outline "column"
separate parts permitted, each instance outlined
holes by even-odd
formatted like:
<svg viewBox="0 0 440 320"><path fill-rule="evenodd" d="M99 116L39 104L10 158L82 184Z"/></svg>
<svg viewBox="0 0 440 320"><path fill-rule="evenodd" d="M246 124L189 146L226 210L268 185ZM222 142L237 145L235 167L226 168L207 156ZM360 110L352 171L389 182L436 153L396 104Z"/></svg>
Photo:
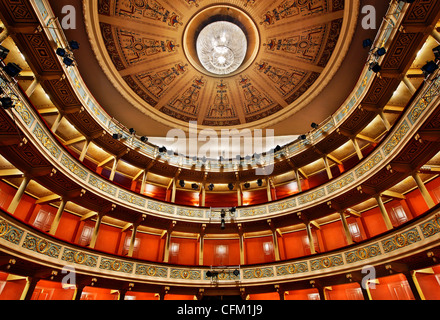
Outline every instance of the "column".
<svg viewBox="0 0 440 320"><path fill-rule="evenodd" d="M344 231L347 241L348 245L350 245L354 243L348 225L345 214L344 212L340 212L341 221L343 226Z"/></svg>
<svg viewBox="0 0 440 320"><path fill-rule="evenodd" d="M329 180L331 180L333 177L330 166L329 164L327 155L324 155L323 159L324 161L325 169L326 169Z"/></svg>
<svg viewBox="0 0 440 320"><path fill-rule="evenodd" d="M22 198L29 183L31 179L27 176L25 176L13 199L11 203L8 208L8 212L11 214L14 214Z"/></svg>
<svg viewBox="0 0 440 320"><path fill-rule="evenodd" d="M104 215L103 213L98 213L97 218L97 219L94 230L93 232L91 241L89 247L93 249L94 248L95 248L96 243L99 232L99 231Z"/></svg>
<svg viewBox="0 0 440 320"><path fill-rule="evenodd" d="M205 207L206 199L206 192L205 183L202 182L201 185L200 201L200 205L201 207Z"/></svg>
<svg viewBox="0 0 440 320"><path fill-rule="evenodd" d="M140 192L141 194L145 194L146 188L146 184L147 174L148 174L147 170L144 170L141 186Z"/></svg>
<svg viewBox="0 0 440 320"><path fill-rule="evenodd" d="M268 202L271 202L272 200L272 196L270 182L270 178L266 178L266 184L267 194Z"/></svg>
<svg viewBox="0 0 440 320"><path fill-rule="evenodd" d="M51 129L53 133L57 133L56 132L58 129L61 122L64 117L61 113L60 113L57 117L54 123L53 124Z"/></svg>
<svg viewBox="0 0 440 320"><path fill-rule="evenodd" d="M297 169L295 169L295 177L297 184L298 188L298 192L302 192L302 188L301 181L299 173L299 170Z"/></svg>
<svg viewBox="0 0 440 320"><path fill-rule="evenodd" d="M383 109L378 109L378 113L381 118L384 125L387 131L389 131L391 129L391 125L385 115L383 111Z"/></svg>
<svg viewBox="0 0 440 320"><path fill-rule="evenodd" d="M164 263L168 263L169 261L170 248L171 236L171 231L167 231L165 247L164 258Z"/></svg>
<svg viewBox="0 0 440 320"><path fill-rule="evenodd" d="M111 172L109 179L111 181L113 181L115 176L117 167L118 165L119 159L116 157L115 156Z"/></svg>
<svg viewBox="0 0 440 320"><path fill-rule="evenodd" d="M61 202L56 215L53 221L50 229L49 234L54 235L55 235L57 230L63 213L65 208L68 201L62 197Z"/></svg>
<svg viewBox="0 0 440 320"><path fill-rule="evenodd" d="M407 76L405 75L403 79L403 81L406 86L412 95L415 94L416 90L417 90L413 84L411 82Z"/></svg>
<svg viewBox="0 0 440 320"><path fill-rule="evenodd" d="M377 202L381 213L387 228L389 230L393 229L393 226L390 219L386 209L384 205L383 201L380 195L378 196L375 197L375 198Z"/></svg>
<svg viewBox="0 0 440 320"><path fill-rule="evenodd" d="M433 208L435 205L434 201L431 196L420 176L418 173L413 173L412 176L418 187L425 201L429 208Z"/></svg>
<svg viewBox="0 0 440 320"><path fill-rule="evenodd" d="M134 249L135 244L137 231L139 225L140 224L137 223L133 224L132 234L131 236L129 250L127 256L132 258Z"/></svg>
<svg viewBox="0 0 440 320"><path fill-rule="evenodd" d="M86 141L83 147L79 160L81 162L83 162L85 158L89 148L91 141L92 140L86 140Z"/></svg>
<svg viewBox="0 0 440 320"><path fill-rule="evenodd" d="M173 178L172 187L171 203L175 203L176 197L177 186L176 185L176 178Z"/></svg>
<svg viewBox="0 0 440 320"><path fill-rule="evenodd" d="M238 225L239 231L239 240L240 258L240 265L244 265L245 264L244 253L244 236L242 226L241 224Z"/></svg>
<svg viewBox="0 0 440 320"><path fill-rule="evenodd" d="M78 284L77 283L76 288L73 300L77 301L81 300L82 293L85 287L86 286L82 284Z"/></svg>
<svg viewBox="0 0 440 320"><path fill-rule="evenodd" d="M238 206L242 206L243 205L243 201L242 188L240 182L237 182L237 204Z"/></svg>
<svg viewBox="0 0 440 320"><path fill-rule="evenodd" d="M275 261L280 261L280 257L279 246L277 235L276 233L277 233L276 229L274 229L272 230L272 234L274 245L274 249Z"/></svg>
<svg viewBox="0 0 440 320"><path fill-rule="evenodd" d="M411 290L416 301L417 300L422 300L421 294L420 296L416 283L416 282L414 279L415 275L415 271L407 271L409 272L404 272L404 274L407 280Z"/></svg>
<svg viewBox="0 0 440 320"><path fill-rule="evenodd" d="M201 229L200 235L199 242L200 240L199 247L199 265L202 266L204 262L203 255L204 257L204 239L206 224L203 224L202 227L202 231Z"/></svg>
<svg viewBox="0 0 440 320"><path fill-rule="evenodd" d="M26 95L29 97L31 97L35 91L35 90L40 82L37 78L34 78L33 82L30 85L27 89L26 91Z"/></svg>
<svg viewBox="0 0 440 320"><path fill-rule="evenodd" d="M306 223L306 227L309 243L311 254L316 254L315 245L314 246L314 241L312 233L312 227L310 222L308 222Z"/></svg>
<svg viewBox="0 0 440 320"><path fill-rule="evenodd" d="M362 160L364 156L363 155L358 143L356 139L357 138L352 138L350 139L353 145L359 159L360 160Z"/></svg>
<svg viewBox="0 0 440 320"><path fill-rule="evenodd" d="M22 294L21 300L31 300L32 296L36 286L40 279L36 278L32 278L28 277L26 286Z"/></svg>

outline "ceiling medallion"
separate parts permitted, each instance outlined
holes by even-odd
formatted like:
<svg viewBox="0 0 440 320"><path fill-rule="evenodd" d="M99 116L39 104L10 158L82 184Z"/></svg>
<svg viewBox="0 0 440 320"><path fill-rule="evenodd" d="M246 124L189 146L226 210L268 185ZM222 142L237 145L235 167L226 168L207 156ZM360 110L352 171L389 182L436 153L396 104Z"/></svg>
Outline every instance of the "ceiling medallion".
<svg viewBox="0 0 440 320"><path fill-rule="evenodd" d="M183 48L187 59L196 70L211 77L218 78L231 77L240 73L247 69L255 60L260 48L261 41L259 31L256 25L249 15L237 8L227 5L214 5L203 9L196 14L188 23L185 29L183 37Z"/></svg>
<svg viewBox="0 0 440 320"><path fill-rule="evenodd" d="M246 36L240 27L231 22L223 21L217 21L206 26L200 33L197 40L197 53L200 61L204 68L210 72L219 75L227 75L234 72L241 66L245 59L247 50L247 41Z"/></svg>

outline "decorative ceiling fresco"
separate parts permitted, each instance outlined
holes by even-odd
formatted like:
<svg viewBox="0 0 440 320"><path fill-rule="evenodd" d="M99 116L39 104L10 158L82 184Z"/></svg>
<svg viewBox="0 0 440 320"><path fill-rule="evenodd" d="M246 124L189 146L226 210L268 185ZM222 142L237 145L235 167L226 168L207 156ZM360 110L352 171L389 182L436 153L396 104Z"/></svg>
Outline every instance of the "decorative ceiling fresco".
<svg viewBox="0 0 440 320"><path fill-rule="evenodd" d="M94 1L88 0L84 5L89 35L95 53L102 68L117 89L136 107L148 115L168 125L183 126L191 120L202 126L219 128L232 127L256 127L262 123L278 122L299 111L321 91L339 68L351 42L359 8L359 1L327 0L227 0L223 1L191 0L104 0ZM240 27L247 37L247 55L237 72L220 75L212 73L202 67L198 59L196 44L198 35L204 27L216 21L229 21Z"/></svg>

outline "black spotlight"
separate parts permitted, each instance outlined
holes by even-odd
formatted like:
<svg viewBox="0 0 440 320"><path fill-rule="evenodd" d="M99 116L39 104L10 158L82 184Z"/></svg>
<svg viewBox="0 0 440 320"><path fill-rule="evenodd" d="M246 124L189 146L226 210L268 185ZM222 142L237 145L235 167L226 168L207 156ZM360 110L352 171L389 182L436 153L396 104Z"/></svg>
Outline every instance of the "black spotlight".
<svg viewBox="0 0 440 320"><path fill-rule="evenodd" d="M214 189L214 184L210 183L212 184L209 184L208 189L211 191L215 190Z"/></svg>
<svg viewBox="0 0 440 320"><path fill-rule="evenodd" d="M10 109L14 107L14 105L12 99L9 97L3 97L5 98L1 98L0 101L3 109Z"/></svg>
<svg viewBox="0 0 440 320"><path fill-rule="evenodd" d="M7 57L10 51L6 48L0 45L0 60L5 60Z"/></svg>
<svg viewBox="0 0 440 320"><path fill-rule="evenodd" d="M166 147L163 146L158 149L159 153L166 153L167 151Z"/></svg>
<svg viewBox="0 0 440 320"><path fill-rule="evenodd" d="M439 68L437 64L433 61L431 61L421 68L421 69L426 77L433 73Z"/></svg>
<svg viewBox="0 0 440 320"><path fill-rule="evenodd" d="M281 146L277 145L274 150L274 152L278 152L282 150Z"/></svg>
<svg viewBox="0 0 440 320"><path fill-rule="evenodd" d="M233 207L229 209L230 214L233 215L234 215L236 211L236 207Z"/></svg>
<svg viewBox="0 0 440 320"><path fill-rule="evenodd" d="M73 66L74 62L74 60L73 59L69 57L65 57L63 60L64 64L68 67Z"/></svg>
<svg viewBox="0 0 440 320"><path fill-rule="evenodd" d="M63 48L59 48L56 50L56 54L61 57L66 57L67 53L67 51Z"/></svg>
<svg viewBox="0 0 440 320"><path fill-rule="evenodd" d="M318 129L319 127L319 125L315 123L312 123L311 126L313 129Z"/></svg>
<svg viewBox="0 0 440 320"><path fill-rule="evenodd" d="M300 135L298 138L298 140L302 141L300 140L306 140L307 138L307 136L305 135Z"/></svg>
<svg viewBox="0 0 440 320"><path fill-rule="evenodd" d="M208 277L212 277L210 278L215 277L219 276L218 275L218 272L208 271L207 270L206 275Z"/></svg>
<svg viewBox="0 0 440 320"><path fill-rule="evenodd" d="M369 67L369 70L374 71L372 72L377 73L381 71L382 69L380 65L376 62L372 62Z"/></svg>
<svg viewBox="0 0 440 320"><path fill-rule="evenodd" d="M69 42L69 46L71 50L79 50L80 48L80 44L76 41L73 40Z"/></svg>
<svg viewBox="0 0 440 320"><path fill-rule="evenodd" d="M9 76L13 78L19 75L22 70L17 64L13 63L8 63L3 69Z"/></svg>
<svg viewBox="0 0 440 320"><path fill-rule="evenodd" d="M233 272L233 275L236 277L238 277L240 273L241 272L237 269L236 268Z"/></svg>
<svg viewBox="0 0 440 320"><path fill-rule="evenodd" d="M229 183L228 186L229 190L231 190L231 192L234 188L234 184L233 183Z"/></svg>
<svg viewBox="0 0 440 320"><path fill-rule="evenodd" d="M130 128L129 130L130 134L134 135L136 132L137 131L133 128Z"/></svg>
<svg viewBox="0 0 440 320"><path fill-rule="evenodd" d="M120 133L116 133L114 134L113 135L113 139L118 140L122 138L124 136Z"/></svg>
<svg viewBox="0 0 440 320"><path fill-rule="evenodd" d="M247 181L244 185L245 188L248 189L250 188L250 183L248 182Z"/></svg>
<svg viewBox="0 0 440 320"><path fill-rule="evenodd" d="M370 39L365 39L363 42L363 48L369 48L373 45L373 41Z"/></svg>
<svg viewBox="0 0 440 320"><path fill-rule="evenodd" d="M226 227L225 219L221 219L221 228L223 231Z"/></svg>
<svg viewBox="0 0 440 320"><path fill-rule="evenodd" d="M262 179L258 179L257 182L257 184L260 188L263 184L263 180Z"/></svg>
<svg viewBox="0 0 440 320"><path fill-rule="evenodd" d="M143 135L140 139L141 141L145 143L148 142L148 138L144 136Z"/></svg>
<svg viewBox="0 0 440 320"><path fill-rule="evenodd" d="M439 60L440 58L440 46L438 46L434 48L433 51L434 54L436 59Z"/></svg>
<svg viewBox="0 0 440 320"><path fill-rule="evenodd" d="M183 189L185 186L185 181L184 180L180 180L179 183L179 184Z"/></svg>
<svg viewBox="0 0 440 320"><path fill-rule="evenodd" d="M386 50L383 46L382 48L380 48L376 51L376 55L377 57L381 57L385 55L386 54Z"/></svg>
<svg viewBox="0 0 440 320"><path fill-rule="evenodd" d="M192 185L192 189L194 190L198 190L199 187L197 183L193 183Z"/></svg>

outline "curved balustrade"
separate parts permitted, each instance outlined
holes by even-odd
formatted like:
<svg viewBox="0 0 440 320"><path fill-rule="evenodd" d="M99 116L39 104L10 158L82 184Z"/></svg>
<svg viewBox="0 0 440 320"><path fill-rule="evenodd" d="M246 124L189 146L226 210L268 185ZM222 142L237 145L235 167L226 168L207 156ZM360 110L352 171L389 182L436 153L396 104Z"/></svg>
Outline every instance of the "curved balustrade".
<svg viewBox="0 0 440 320"><path fill-rule="evenodd" d="M231 288L270 284L279 284L311 279L318 279L361 270L365 266L377 266L400 260L425 252L439 245L440 241L440 210L438 206L429 212L402 226L373 239L343 249L289 261L259 265L242 266L230 269L239 271L238 275L231 272L221 272L215 284L212 278L207 276L206 272L213 269L206 267L183 267L124 258L106 254L67 243L40 232L18 221L5 212L0 212L0 246L3 251L20 259L43 265L49 268L58 269L68 266L73 267L77 273L100 277L111 277L116 280L163 285L201 288L214 286L224 288Z"/></svg>
<svg viewBox="0 0 440 320"><path fill-rule="evenodd" d="M241 166L255 170L263 164L257 158L237 160L233 159L221 161L217 159L208 159L206 164L200 158L196 161L186 156L178 156L171 154L159 154L158 147L151 144L142 142L139 137L133 137L128 128L109 116L97 102L88 89L81 77L78 68L74 66L68 68L64 67L67 78L77 97L82 103L85 112L89 113L93 118L109 134L122 133L122 142L128 148L133 149L154 160L160 155L159 161L173 166L191 170L205 170L209 172L234 172ZM290 158L297 155L323 140L329 134L335 131L357 109L376 78L375 73L366 65L353 91L340 108L315 130L308 133L306 140L295 141L285 146L279 151L274 153L274 157L270 156L261 158L266 160L263 165L270 165L274 163L275 159ZM48 38L60 47L64 47L68 45L63 32L50 7L46 0L33 0L34 7L40 21ZM391 3L387 16L394 16L394 21L383 21L373 45L380 46L387 46L397 32L408 7L403 1L396 3ZM382 57L379 62L385 58Z"/></svg>
<svg viewBox="0 0 440 320"><path fill-rule="evenodd" d="M338 178L319 187L288 198L284 200L261 206L239 208L235 219L236 223L251 221L258 219L275 217L300 211L326 203L336 196L359 187L362 183L387 166L391 161L413 138L418 130L435 110L440 101L436 93L440 86L438 71L424 85L424 87L393 129L373 153L362 161L350 171L346 172ZM54 137L52 133L22 95L20 91L8 82L2 81L1 85L7 93L12 93L20 100L17 104L15 109L7 111L10 117L18 120L17 124L31 144L37 146L44 158L51 162L54 168L68 177L85 190L89 191L110 202L142 213L146 213L174 220L190 221L196 223L209 223L211 219L210 209L204 208L192 208L165 203L153 200L122 188L104 179L94 172L92 172L69 153ZM2 77L7 78L6 73Z"/></svg>

